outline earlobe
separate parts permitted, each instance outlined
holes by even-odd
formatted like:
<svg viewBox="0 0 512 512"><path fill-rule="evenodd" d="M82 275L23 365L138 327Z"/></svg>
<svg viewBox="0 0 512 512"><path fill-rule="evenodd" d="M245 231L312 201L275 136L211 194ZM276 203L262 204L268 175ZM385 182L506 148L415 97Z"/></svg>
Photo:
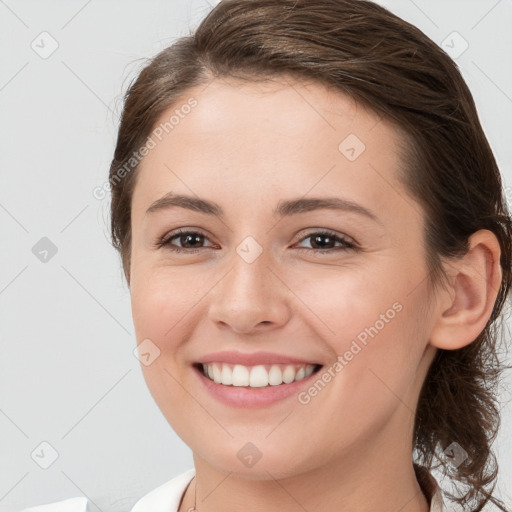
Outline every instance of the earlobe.
<svg viewBox="0 0 512 512"><path fill-rule="evenodd" d="M435 312L434 324L430 337L430 344L438 348L449 350L461 348L475 340L484 329L490 317L501 285L502 271L500 264L500 258L501 250L496 236L490 230L478 230L469 239L469 248L467 253L459 259L452 260L448 263L447 272L450 276L450 286L438 292L437 308Z"/></svg>

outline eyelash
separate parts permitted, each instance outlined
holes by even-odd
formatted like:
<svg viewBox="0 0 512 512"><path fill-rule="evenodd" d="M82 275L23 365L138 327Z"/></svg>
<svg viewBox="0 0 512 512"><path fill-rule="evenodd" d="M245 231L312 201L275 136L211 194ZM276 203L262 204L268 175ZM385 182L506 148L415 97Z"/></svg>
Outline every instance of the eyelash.
<svg viewBox="0 0 512 512"><path fill-rule="evenodd" d="M335 233L329 230L321 230L310 233L301 239L299 242L303 241L314 236L327 236L331 238L336 242L340 242L345 246L343 247L320 249L315 249L304 247L299 247L298 249L312 252L316 254L328 254L337 251L357 250L359 246L345 238L339 236ZM177 247L170 244L170 241L181 235L201 235L206 239L207 237L198 231L182 229L166 234L158 239L154 245L154 247L158 249L163 248L179 253L186 253L190 254L199 252L203 248L195 249L189 249Z"/></svg>

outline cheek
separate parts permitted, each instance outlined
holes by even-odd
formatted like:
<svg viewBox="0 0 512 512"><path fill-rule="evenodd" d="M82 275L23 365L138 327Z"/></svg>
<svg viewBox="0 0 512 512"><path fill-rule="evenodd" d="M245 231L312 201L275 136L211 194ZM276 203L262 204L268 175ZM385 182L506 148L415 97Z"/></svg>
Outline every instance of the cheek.
<svg viewBox="0 0 512 512"><path fill-rule="evenodd" d="M334 325L337 335L326 340L337 355L330 366L321 371L325 374L324 384L315 382L300 399L308 416L316 419L316 424L322 425L322 436L333 440L332 449L343 449L344 444L357 438L361 441L370 440L380 432L395 413L407 420L415 407L414 395L411 391L422 353L420 339L416 334L413 305L402 302L390 303L385 300L381 303L365 300L366 309L360 309L347 302L347 309L342 311Z"/></svg>
<svg viewBox="0 0 512 512"><path fill-rule="evenodd" d="M347 270L345 275L339 274L337 279L323 280L311 278L296 293L315 315L310 315L316 326L316 332L330 348L334 358L338 359L339 363L333 373L344 377L332 379L338 388L336 394L344 395L347 391L352 396L343 398L350 402L355 398L365 400L380 389L382 393L380 399L387 401L392 392L403 393L413 379L427 341L428 319L424 313L425 291L421 285L412 292L411 281L401 272L393 273L393 267L372 276L372 271L358 273ZM364 408L365 401L354 406Z"/></svg>
<svg viewBox="0 0 512 512"><path fill-rule="evenodd" d="M160 345L160 350L165 351L174 346L173 340L177 338L176 333L183 329L189 320L189 315L204 295L205 281L200 279L197 273L180 271L173 272L170 268L160 270L157 268L150 271L135 273L131 290L131 303L133 319L138 341L142 338L150 338Z"/></svg>
<svg viewBox="0 0 512 512"><path fill-rule="evenodd" d="M383 328L381 315L385 314L386 327L397 315L397 309L401 309L396 288L401 285L391 276L381 272L377 273L369 266L354 268L348 267L317 270L307 273L307 277L288 281L296 294L301 300L295 303L302 318L311 318L310 323L318 328L326 336L325 340L339 353L347 349L347 342L360 335L361 342L365 339L365 329L372 327L377 321L379 330Z"/></svg>
<svg viewBox="0 0 512 512"><path fill-rule="evenodd" d="M197 322L197 318L194 318L194 306L199 300L199 291L196 286L183 276L183 271L173 273L168 269L164 272L154 268L144 272L139 267L133 275L131 291L131 307L137 342L147 344L157 355L149 365L145 364L139 350L143 375L149 390L168 422L179 432L186 429L183 425L186 421L187 416L184 410L188 397L183 387L186 368L183 368L182 346L186 344L188 330L192 321Z"/></svg>
<svg viewBox="0 0 512 512"><path fill-rule="evenodd" d="M378 425L379 417L382 421L397 408L406 408L412 412L415 407L415 400L412 388L428 338L426 331L426 319L421 316L421 305L413 298L402 299L393 301L389 298L373 302L365 301L367 308L361 312L356 306L352 312L352 318L340 315L340 330L344 319L349 327L344 334L337 339L336 350L341 370L337 393L341 401L347 404L353 413L360 428L363 428L364 420L373 416Z"/></svg>

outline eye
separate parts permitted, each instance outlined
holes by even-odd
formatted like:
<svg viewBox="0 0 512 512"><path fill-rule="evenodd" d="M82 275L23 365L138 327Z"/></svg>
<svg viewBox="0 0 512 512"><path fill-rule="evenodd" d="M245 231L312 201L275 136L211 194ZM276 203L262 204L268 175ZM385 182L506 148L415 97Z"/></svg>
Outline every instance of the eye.
<svg viewBox="0 0 512 512"><path fill-rule="evenodd" d="M165 248L175 252L186 253L198 253L203 247L199 246L209 239L199 231L180 229L167 234L157 240L153 247L160 248ZM320 230L311 233L301 239L301 242L311 239L312 243L312 247L298 247L299 250L311 251L315 253L319 253L328 254L334 251L355 250L359 247L354 242L331 231L327 230ZM176 239L182 245L178 246L171 242Z"/></svg>
<svg viewBox="0 0 512 512"><path fill-rule="evenodd" d="M203 243L208 238L200 232L191 230L180 229L165 235L156 241L154 245L157 248L164 248L177 252L181 252L194 253L199 252L199 249L194 248L195 245ZM183 244L183 246L176 246L170 242L178 238L179 243ZM191 248L186 246L193 246Z"/></svg>
<svg viewBox="0 0 512 512"><path fill-rule="evenodd" d="M310 239L311 239L312 248L304 247L299 247L300 250L305 250L312 251L315 253L321 253L325 254L331 253L334 251L356 250L358 248L355 243L347 238L340 236L333 232L328 230L320 230L309 234L301 239L301 242ZM333 245L337 243L341 244L336 247Z"/></svg>

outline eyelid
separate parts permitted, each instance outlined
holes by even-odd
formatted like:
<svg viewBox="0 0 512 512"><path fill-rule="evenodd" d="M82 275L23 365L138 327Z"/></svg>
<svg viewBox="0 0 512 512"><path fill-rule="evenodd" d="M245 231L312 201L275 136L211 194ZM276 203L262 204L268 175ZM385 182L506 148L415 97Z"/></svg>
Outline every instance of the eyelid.
<svg viewBox="0 0 512 512"><path fill-rule="evenodd" d="M153 245L156 248L165 248L168 244L169 241L181 235L186 234L198 234L202 236L209 241L209 235L205 231L200 228L192 227L182 227L168 232L158 238ZM195 250L193 249L177 248L182 250L183 252L187 251L189 252Z"/></svg>
<svg viewBox="0 0 512 512"><path fill-rule="evenodd" d="M327 228L317 227L315 228L307 228L299 233L297 236L299 237L299 241L301 241L309 236L316 234L323 234L326 236L338 237L338 238L342 239L348 243L351 243L355 245L359 245L355 239L346 234Z"/></svg>
<svg viewBox="0 0 512 512"><path fill-rule="evenodd" d="M298 240L295 244L299 243L315 235L330 237L336 240L334 242L342 242L344 245L338 247L319 249L304 247L299 247L296 249L317 253L323 253L327 254L344 250L356 250L360 249L359 243L347 235L327 228L307 228L298 235ZM181 235L194 234L198 234L204 237L204 239L210 241L208 236L201 228L191 227L182 227L171 231L158 238L153 246L158 249L167 249L179 253L191 254L196 253L210 246L193 249L183 248L169 244L171 240Z"/></svg>
<svg viewBox="0 0 512 512"><path fill-rule="evenodd" d="M336 242L341 243L341 246L333 247L331 248L319 249L304 247L297 247L297 249L314 253L314 254L323 255L336 254L342 251L355 251L360 250L359 244L352 238L344 234L339 234L332 230L324 228L313 228L313 229L300 236L298 243L300 243L310 238L315 235L323 236L332 238Z"/></svg>

